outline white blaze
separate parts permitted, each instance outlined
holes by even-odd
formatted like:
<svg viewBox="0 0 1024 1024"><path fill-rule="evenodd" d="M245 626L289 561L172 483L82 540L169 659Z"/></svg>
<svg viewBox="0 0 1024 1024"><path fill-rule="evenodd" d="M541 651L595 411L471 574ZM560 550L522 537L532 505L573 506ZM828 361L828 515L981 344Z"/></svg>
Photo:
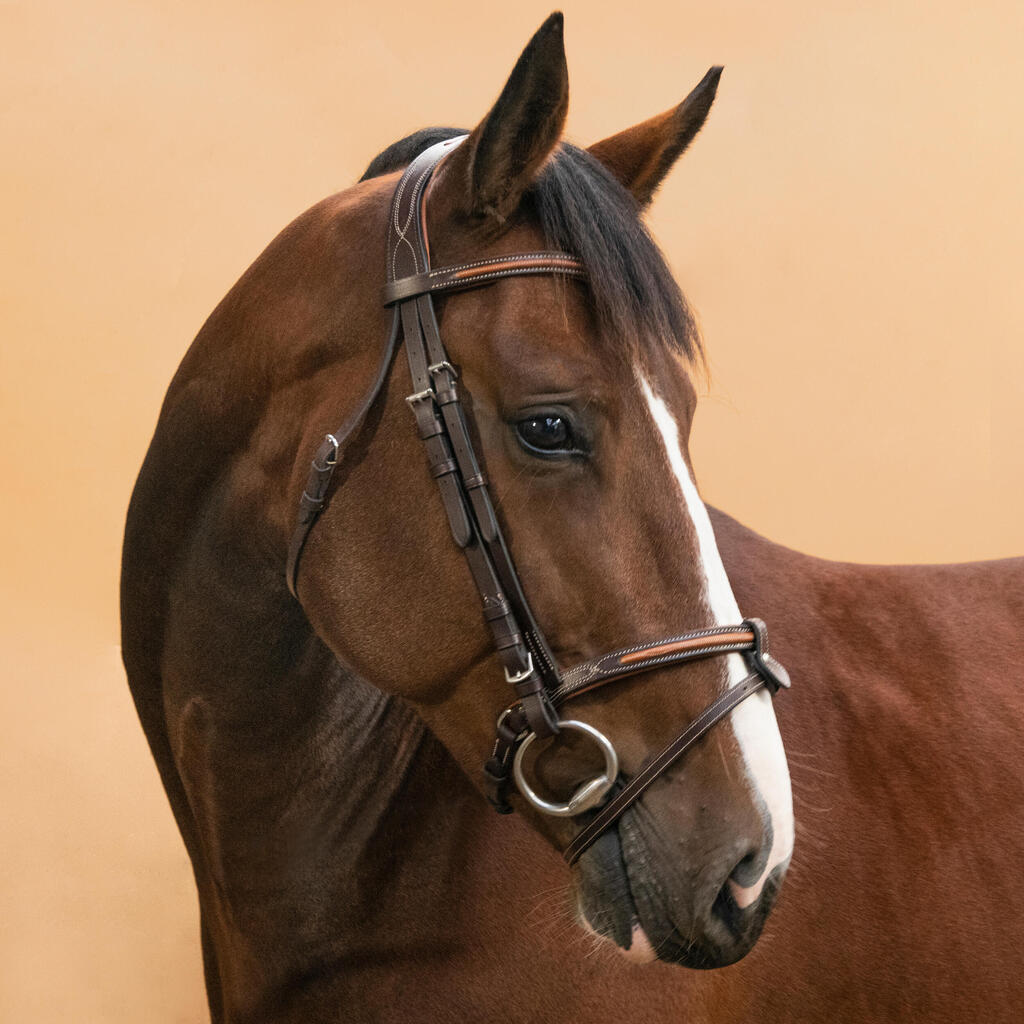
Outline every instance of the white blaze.
<svg viewBox="0 0 1024 1024"><path fill-rule="evenodd" d="M749 779L762 798L771 817L773 843L765 871L753 885L744 887L728 882L739 907L749 906L757 900L771 871L790 857L793 848L794 832L791 789L784 751L769 694L764 688L734 708L729 718L746 766ZM653 392L645 376L637 374L650 411L663 442L668 460L682 493L684 507L693 523L698 540L698 555L703 571L706 598L714 625L736 625L742 618L723 565L707 510L699 494L681 449L678 426L664 401ZM729 687L738 685L748 674L740 654L731 654L726 657Z"/></svg>

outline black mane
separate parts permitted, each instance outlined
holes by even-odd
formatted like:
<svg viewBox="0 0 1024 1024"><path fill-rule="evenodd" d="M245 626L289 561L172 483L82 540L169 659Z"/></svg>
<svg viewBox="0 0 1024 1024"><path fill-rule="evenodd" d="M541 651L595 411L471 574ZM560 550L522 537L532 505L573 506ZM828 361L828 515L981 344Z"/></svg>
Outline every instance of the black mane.
<svg viewBox="0 0 1024 1024"><path fill-rule="evenodd" d="M642 343L666 343L693 361L703 356L695 320L657 245L642 222L636 202L614 177L586 151L563 142L538 176L526 196L535 211L548 247L573 253L584 263L599 325L606 336L618 339L635 339ZM430 145L466 133L457 129L437 127L421 130L389 146L371 162L360 181L402 169Z"/></svg>

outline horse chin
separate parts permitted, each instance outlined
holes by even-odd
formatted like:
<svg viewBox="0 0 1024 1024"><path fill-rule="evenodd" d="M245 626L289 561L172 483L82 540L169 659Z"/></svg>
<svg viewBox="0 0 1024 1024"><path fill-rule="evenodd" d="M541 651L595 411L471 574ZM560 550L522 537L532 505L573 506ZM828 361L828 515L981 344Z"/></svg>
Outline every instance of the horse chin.
<svg viewBox="0 0 1024 1024"><path fill-rule="evenodd" d="M623 958L635 964L647 964L657 960L695 969L710 969L727 966L743 958L757 942L779 889L786 865L780 865L766 881L759 898L749 907L740 908L727 888L720 891L699 923L674 921L670 903L671 895L663 879L674 877L676 872L658 872L641 837L623 820L619 830L610 830L580 859L577 880L580 915L584 929L614 945Z"/></svg>

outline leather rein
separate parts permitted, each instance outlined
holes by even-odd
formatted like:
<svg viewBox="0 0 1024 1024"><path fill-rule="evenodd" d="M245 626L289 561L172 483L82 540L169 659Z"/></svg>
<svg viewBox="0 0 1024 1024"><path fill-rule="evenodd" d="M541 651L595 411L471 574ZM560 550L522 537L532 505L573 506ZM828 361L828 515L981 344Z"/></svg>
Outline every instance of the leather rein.
<svg viewBox="0 0 1024 1024"><path fill-rule="evenodd" d="M583 278L586 270L577 258L562 252L516 253L439 269L431 269L426 228L425 191L436 166L465 136L430 146L407 167L392 198L387 244L387 282L383 302L394 309L393 325L371 390L340 429L324 438L311 464L287 558L286 581L294 596L299 561L309 533L327 503L329 486L344 443L363 422L382 390L400 338L404 341L413 389L407 398L457 546L466 557L506 680L514 689L517 700L498 717L495 747L483 770L489 803L502 814L513 810L508 801L513 778L521 794L539 811L570 818L599 806L619 781L618 758L611 742L589 724L559 717L562 704L595 688L630 675L729 653L741 653L751 674L709 704L678 737L651 760L590 818L563 853L570 865L637 800L650 785L735 707L764 687L773 695L791 683L785 669L768 653L765 626L759 619L746 619L739 625L708 628L631 646L561 671L532 613L496 515L485 476L480 469L457 388L458 375L442 343L431 296L516 276L546 273ZM581 786L565 804L551 803L534 793L523 772L524 752L535 739L555 736L565 729L589 736L605 754L605 771Z"/></svg>

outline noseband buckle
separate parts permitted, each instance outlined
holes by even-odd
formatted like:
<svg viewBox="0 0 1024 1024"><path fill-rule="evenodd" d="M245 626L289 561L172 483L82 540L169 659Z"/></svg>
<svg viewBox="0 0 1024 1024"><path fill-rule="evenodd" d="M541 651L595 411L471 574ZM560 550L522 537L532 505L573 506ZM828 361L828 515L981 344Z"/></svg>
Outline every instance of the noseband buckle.
<svg viewBox="0 0 1024 1024"><path fill-rule="evenodd" d="M506 665L504 670L506 679L509 684L515 685L530 678L534 671L532 655L528 650L526 653L526 665L521 671L513 673Z"/></svg>
<svg viewBox="0 0 1024 1024"><path fill-rule="evenodd" d="M614 746L603 733L586 723L574 720L563 720L558 723L560 730L578 731L590 737L604 754L605 762L604 772L581 785L566 803L552 803L539 796L526 781L523 770L523 761L526 750L537 737L533 731L529 732L518 745L513 764L514 777L519 791L526 800L541 812L556 817L572 817L598 805L612 788L618 775L618 758Z"/></svg>

